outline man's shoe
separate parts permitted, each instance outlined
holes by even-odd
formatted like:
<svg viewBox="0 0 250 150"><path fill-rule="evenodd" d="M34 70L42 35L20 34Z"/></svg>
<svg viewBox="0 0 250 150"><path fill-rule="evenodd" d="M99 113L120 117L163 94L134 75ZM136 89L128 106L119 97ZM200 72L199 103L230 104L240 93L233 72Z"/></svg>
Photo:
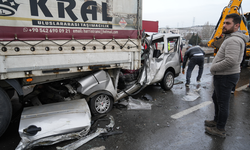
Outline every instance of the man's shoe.
<svg viewBox="0 0 250 150"><path fill-rule="evenodd" d="M248 85L248 87L242 90L242 91L249 92L250 92L250 87Z"/></svg>
<svg viewBox="0 0 250 150"><path fill-rule="evenodd" d="M217 129L217 127L205 127L205 132L209 134L217 136L222 138L226 138L226 134L224 129L224 131Z"/></svg>
<svg viewBox="0 0 250 150"><path fill-rule="evenodd" d="M205 126L210 127L216 127L217 124L218 123L213 120L205 120L204 123Z"/></svg>
<svg viewBox="0 0 250 150"><path fill-rule="evenodd" d="M197 79L197 83L200 83L202 81L198 80Z"/></svg>
<svg viewBox="0 0 250 150"><path fill-rule="evenodd" d="M189 87L189 84L187 83L184 85L187 87Z"/></svg>
<svg viewBox="0 0 250 150"><path fill-rule="evenodd" d="M235 91L231 91L231 94L234 94Z"/></svg>

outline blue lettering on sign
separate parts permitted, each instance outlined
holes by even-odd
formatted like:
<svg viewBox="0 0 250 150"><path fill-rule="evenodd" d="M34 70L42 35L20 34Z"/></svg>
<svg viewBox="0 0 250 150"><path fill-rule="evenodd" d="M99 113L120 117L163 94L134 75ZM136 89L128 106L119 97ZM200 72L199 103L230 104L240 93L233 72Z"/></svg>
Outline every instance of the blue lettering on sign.
<svg viewBox="0 0 250 150"><path fill-rule="evenodd" d="M56 21L52 21L36 20L32 20L32 24L36 26L53 26L70 27L87 28L101 28L112 29L112 24L104 24L92 23L88 23L72 22L68 22Z"/></svg>

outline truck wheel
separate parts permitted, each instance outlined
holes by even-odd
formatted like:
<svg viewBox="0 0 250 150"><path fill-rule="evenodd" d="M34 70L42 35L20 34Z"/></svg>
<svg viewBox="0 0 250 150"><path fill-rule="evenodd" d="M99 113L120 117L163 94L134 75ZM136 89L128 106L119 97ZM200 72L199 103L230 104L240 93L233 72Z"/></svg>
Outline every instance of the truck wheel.
<svg viewBox="0 0 250 150"><path fill-rule="evenodd" d="M94 114L95 115L108 113L112 109L113 105L113 98L110 98L112 97L106 94L99 94L97 95L92 98L91 97L90 103L90 107L92 114Z"/></svg>
<svg viewBox="0 0 250 150"><path fill-rule="evenodd" d="M10 99L6 92L1 88L0 89L0 137L2 136L5 131L8 127L9 124L11 120L12 114L12 107Z"/></svg>
<svg viewBox="0 0 250 150"><path fill-rule="evenodd" d="M169 90L173 87L174 83L174 76L172 72L171 71L167 71L169 72L166 72L162 81L161 80L161 85L162 89L167 90Z"/></svg>

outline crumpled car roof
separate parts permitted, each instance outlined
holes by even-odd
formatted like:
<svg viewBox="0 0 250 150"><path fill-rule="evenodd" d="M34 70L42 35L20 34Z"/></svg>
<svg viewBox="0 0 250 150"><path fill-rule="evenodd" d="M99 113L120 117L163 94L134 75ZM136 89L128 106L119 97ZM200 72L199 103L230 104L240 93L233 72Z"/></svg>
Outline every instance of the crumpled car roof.
<svg viewBox="0 0 250 150"><path fill-rule="evenodd" d="M165 34L161 33L156 33L158 34L153 34L153 40L152 38L153 41L157 39L161 38L165 36L167 38L180 37L180 34L164 33ZM151 36L146 38L149 40L151 39Z"/></svg>

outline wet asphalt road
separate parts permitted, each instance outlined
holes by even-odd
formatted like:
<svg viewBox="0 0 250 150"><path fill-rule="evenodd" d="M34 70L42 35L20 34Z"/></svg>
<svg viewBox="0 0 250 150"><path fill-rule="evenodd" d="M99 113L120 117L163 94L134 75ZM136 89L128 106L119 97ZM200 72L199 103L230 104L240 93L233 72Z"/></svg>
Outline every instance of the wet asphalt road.
<svg viewBox="0 0 250 150"><path fill-rule="evenodd" d="M210 64L205 64L202 79L200 84L196 83L195 80L198 73L198 68L195 68L192 74L191 84L189 88L185 88L185 75L182 74L176 78L176 82L182 82L184 83L177 84L169 91L165 92L157 85L150 85L133 98L139 98L144 95L147 94L152 97L152 101L144 101L152 104L151 110L128 110L125 108L115 108L108 114L113 116L115 120L115 125L114 130L122 131L124 133L117 135L112 135L105 139L101 138L96 138L85 144L78 149L83 150L100 147L100 150L104 147L108 150L125 150L129 149L134 150L201 150L249 150L250 148L250 94L243 91L237 91L231 95L230 108L230 113L226 127L227 135L226 139L217 138L204 133L204 120L213 118L214 109L212 103L205 105L202 107L177 119L172 118L171 116L195 106L208 102L212 102L211 96L213 91L212 80L212 76L209 71ZM0 138L0 150L12 150L18 145L20 138L17 132L18 128L18 121L12 122L6 133ZM250 68L243 68L241 72L241 78L237 85L236 89L249 83L250 73ZM38 150L41 149L52 150L56 149L56 146L62 146L70 143L73 141L67 141L52 146L40 147L34 148ZM182 98L191 98L187 96L188 93L192 93L199 96L195 101L186 101Z"/></svg>

